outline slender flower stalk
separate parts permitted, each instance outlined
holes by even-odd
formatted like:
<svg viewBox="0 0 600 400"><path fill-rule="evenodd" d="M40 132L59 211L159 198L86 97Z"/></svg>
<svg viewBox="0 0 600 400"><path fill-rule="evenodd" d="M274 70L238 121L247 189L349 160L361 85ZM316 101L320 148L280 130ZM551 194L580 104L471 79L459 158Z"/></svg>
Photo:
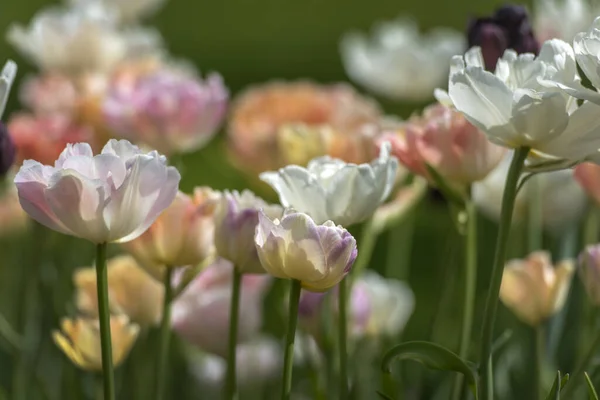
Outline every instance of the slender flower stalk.
<svg viewBox="0 0 600 400"><path fill-rule="evenodd" d="M544 398L543 387L543 376L545 357L545 327L544 323L534 327L534 334L535 344L534 348L535 354L534 382L533 400L539 399L540 400Z"/></svg>
<svg viewBox="0 0 600 400"><path fill-rule="evenodd" d="M600 229L600 212L596 205L590 204L587 215L584 225L584 245L590 245L598 243L598 236Z"/></svg>
<svg viewBox="0 0 600 400"><path fill-rule="evenodd" d="M225 399L228 400L233 400L237 398L236 365L236 356L237 340L239 316L239 307L241 288L241 283L243 274L234 267L233 274L232 289L230 309L230 319L228 345L227 364L226 386L225 389L226 394Z"/></svg>
<svg viewBox="0 0 600 400"><path fill-rule="evenodd" d="M158 350L158 359L156 377L156 399L161 400L165 398L165 393L167 381L167 374L169 357L169 353L171 333L171 303L173 295L173 287L172 282L173 268L169 266L165 267L164 280L164 292L162 316L160 331L160 346Z"/></svg>
<svg viewBox="0 0 600 400"><path fill-rule="evenodd" d="M370 260L376 244L378 234L373 228L373 220L369 219L363 224L359 244L360 242L360 255L357 259L351 272L349 284L351 289L352 284L358 276L360 276L368 266Z"/></svg>
<svg viewBox="0 0 600 400"><path fill-rule="evenodd" d="M112 356L111 334L110 323L110 315L108 295L108 283L106 257L107 243L97 244L96 259L97 286L101 345L103 377L104 400L115 400L114 387L114 380Z"/></svg>
<svg viewBox="0 0 600 400"><path fill-rule="evenodd" d="M477 212L474 203L468 200L465 207L467 218L466 225L465 248L465 288L463 308L463 315L459 354L462 359L466 359L468 355L473 325L473 318L475 303L477 272ZM463 375L458 374L456 378L453 395L453 399L458 400L461 398L463 383Z"/></svg>
<svg viewBox="0 0 600 400"><path fill-rule="evenodd" d="M481 380L479 388L481 400L493 400L493 365L491 361L491 356L494 326L504 265L506 260L506 252L513 210L517 192L517 186L519 178L530 149L526 146L515 150L507 177L503 195L502 208L493 266L486 304L482 331L480 356Z"/></svg>
<svg viewBox="0 0 600 400"><path fill-rule="evenodd" d="M339 364L339 386L339 398L342 400L348 398L348 367L347 344L347 334L348 330L347 317L348 295L347 296L348 284L347 280L342 280L338 286L339 321L338 328Z"/></svg>
<svg viewBox="0 0 600 400"><path fill-rule="evenodd" d="M281 399L284 400L288 400L291 398L292 378L293 365L294 347L295 335L297 323L298 309L301 290L301 281L293 279L291 282L290 299L289 304L288 327L285 345L284 366Z"/></svg>

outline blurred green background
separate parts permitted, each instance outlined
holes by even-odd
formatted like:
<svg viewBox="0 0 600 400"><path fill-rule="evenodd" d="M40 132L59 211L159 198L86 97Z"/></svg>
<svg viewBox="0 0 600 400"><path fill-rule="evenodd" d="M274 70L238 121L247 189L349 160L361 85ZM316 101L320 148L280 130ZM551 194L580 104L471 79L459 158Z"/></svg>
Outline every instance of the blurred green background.
<svg viewBox="0 0 600 400"><path fill-rule="evenodd" d="M368 31L376 21L389 20L401 15L413 15L424 30L438 26L451 27L462 31L471 16L488 14L504 2L465 0L460 2L411 0L308 0L302 1L280 0L170 0L158 14L145 23L160 30L171 53L176 57L191 60L201 72L218 71L234 94L246 86L279 78L288 79L308 78L320 82L347 81L340 59L338 48L340 36L350 30ZM416 309L403 336L403 340L433 340L456 350L461 312L462 272L462 239L456 232L444 203L435 196L428 196L402 225L380 237L370 267L395 277L408 280L416 295ZM49 257L62 268L59 276L42 276L48 292L32 294L36 297L24 301L40 301L42 318L38 334L45 337L38 359L28 360L52 379L60 380L59 385L77 384L84 385L91 378L68 364L50 341L49 333L60 317L72 311L70 274L73 268L90 264L93 250L89 243L51 234L52 244L37 242L30 237L8 238L1 242L2 266L0 273L0 309L10 323L20 326L21 288L27 287L28 277L37 273L44 274L43 264L39 271L31 268L44 246L56 246ZM219 189L245 187L245 179L223 161L222 137L196 154L185 156L183 189L188 190L194 186L209 185ZM480 224L479 284L477 313L475 327L479 326L491 264L496 224L481 217ZM425 372L419 365L407 364L402 373L405 381L424 382L424 389L415 398L447 399L451 374ZM3 32L14 22L26 24L40 7L60 3L41 0L2 0L0 7L0 28ZM528 359L530 332L501 307L498 333L509 327L514 331L510 355ZM173 356L172 398L206 398L188 388L192 386L180 360ZM501 399L523 399L521 388L528 388L527 363L509 362L511 372L507 372L507 378L514 390ZM573 256L578 248L577 241L569 247L569 239L579 234L565 229L564 237L548 238L546 243L558 254ZM0 350L0 386L10 388L13 368L9 350ZM0 40L0 59L13 58L19 63L21 78L33 68L4 42ZM415 110L415 105L393 103L379 98L388 113L406 117ZM522 228L517 226L512 237L511 256L523 256L524 250ZM10 102L9 113L19 107L15 91ZM570 366L569 348L565 348L566 356L559 359L563 366ZM141 354L134 349L134 356L152 362L153 354ZM121 378L121 385L143 387L145 383L125 381ZM64 360L59 369L52 360ZM569 310L569 317L577 316L576 310ZM37 391L31 399L44 398ZM35 364L44 359L48 365ZM475 328L474 339L480 334Z"/></svg>

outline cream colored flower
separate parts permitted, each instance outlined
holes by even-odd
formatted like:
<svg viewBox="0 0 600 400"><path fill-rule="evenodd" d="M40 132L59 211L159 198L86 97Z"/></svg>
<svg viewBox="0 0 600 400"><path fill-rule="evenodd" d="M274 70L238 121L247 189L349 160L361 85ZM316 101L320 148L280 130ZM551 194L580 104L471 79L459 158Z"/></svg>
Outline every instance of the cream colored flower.
<svg viewBox="0 0 600 400"><path fill-rule="evenodd" d="M539 251L530 254L526 259L509 261L505 267L500 292L500 299L520 320L532 326L537 326L558 312L564 306L574 270L574 264L572 260L566 260L559 263L556 268L552 265L549 252Z"/></svg>
<svg viewBox="0 0 600 400"><path fill-rule="evenodd" d="M256 229L255 241L259 258L265 270L277 278L298 280L307 291L324 292L336 285L349 273L357 255L356 241L348 231L340 226L336 226L331 220L321 224L316 224L307 214L294 212L289 210L281 219L270 219L263 211L259 211L258 217L259 223Z"/></svg>
<svg viewBox="0 0 600 400"><path fill-rule="evenodd" d="M150 276L141 268L133 257L128 255L122 255L110 259L107 264L109 304L112 313L127 315L131 321L142 326L156 325L161 319L164 290L162 285ZM79 311L94 318L98 318L98 310L96 272L94 267L76 270L73 278L76 289L76 303Z"/></svg>
<svg viewBox="0 0 600 400"><path fill-rule="evenodd" d="M124 248L138 260L141 266L157 279L161 279L164 266L177 267L198 264L214 254L214 214L220 197L219 193L207 187L200 187L195 189L193 196L179 192L171 204L156 220L145 233L133 241L123 244Z"/></svg>
<svg viewBox="0 0 600 400"><path fill-rule="evenodd" d="M73 363L84 370L93 371L102 371L102 363L100 337L100 332L98 320L81 318L73 319L64 318L61 322L61 330L52 332L53 339L57 345ZM117 366L123 362L136 340L139 332L139 326L130 323L125 315L111 317L112 355L114 366Z"/></svg>

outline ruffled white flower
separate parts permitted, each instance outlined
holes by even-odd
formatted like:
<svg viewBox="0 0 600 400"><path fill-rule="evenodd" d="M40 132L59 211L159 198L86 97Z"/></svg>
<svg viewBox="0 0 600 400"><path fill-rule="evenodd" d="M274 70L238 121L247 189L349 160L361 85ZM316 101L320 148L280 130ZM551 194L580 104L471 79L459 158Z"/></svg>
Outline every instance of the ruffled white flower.
<svg viewBox="0 0 600 400"><path fill-rule="evenodd" d="M98 3L104 4L108 8L116 10L120 21L124 23L130 23L138 21L143 18L152 14L165 4L165 0L69 0L70 3L76 5L84 5Z"/></svg>
<svg viewBox="0 0 600 400"><path fill-rule="evenodd" d="M58 6L45 9L36 14L28 27L17 25L10 25L7 35L7 40L41 69L47 71L69 74L80 74L86 72L107 72L125 58L156 51L160 47L161 37L156 31L139 28L119 29L115 14L109 11L99 3L89 3L78 7L68 8Z"/></svg>
<svg viewBox="0 0 600 400"><path fill-rule="evenodd" d="M0 74L0 119L1 119L7 104L8 99L10 90L13 82L16 76L17 70L17 66L14 62L9 60L5 64Z"/></svg>
<svg viewBox="0 0 600 400"><path fill-rule="evenodd" d="M261 173L260 178L274 188L278 194L282 205L309 214L318 224L331 220L340 225L347 226L360 222L371 216L380 204L384 202L389 195L393 187L398 167L398 162L396 158L390 155L390 143L384 143L381 147L380 156L369 164L352 164L326 156L311 160L306 168L295 165L289 165L276 172Z"/></svg>
<svg viewBox="0 0 600 400"><path fill-rule="evenodd" d="M307 214L294 212L289 210L280 220L276 219L272 220L261 210L258 215L259 222L256 229L255 242L259 258L265 270L276 278L299 280L305 289L316 292L326 291L339 283L350 270L357 256L356 241L348 231L330 221L318 226Z"/></svg>
<svg viewBox="0 0 600 400"><path fill-rule="evenodd" d="M348 34L344 37L341 44L342 59L348 75L355 81L375 93L392 99L414 101L422 101L432 98L434 89L444 83L452 56L463 52L466 46L463 34L449 29L439 28L426 35L420 34L417 24L409 19L399 19L395 21L383 23L375 27L372 39L357 33Z"/></svg>
<svg viewBox="0 0 600 400"><path fill-rule="evenodd" d="M574 38L576 34L588 28L592 22L594 17L600 14L600 4L593 0L536 0L534 4L533 17L533 24L536 37L542 42L555 38L564 40L569 42Z"/></svg>
<svg viewBox="0 0 600 400"><path fill-rule="evenodd" d="M595 157L600 147L600 120L597 116L600 110L595 104L587 102L578 108L575 99L567 94L556 90L549 82L566 82L571 83L579 81L573 50L569 44L556 39L544 43L537 58L532 54L517 55L513 50L507 50L499 61L495 73L485 71L480 47L471 49L462 57L454 57L449 82L449 97L454 106L467 117L469 121L486 133L491 142L510 148L530 147L532 151L526 165L531 169L561 169Z"/></svg>
<svg viewBox="0 0 600 400"><path fill-rule="evenodd" d="M126 141L110 140L99 155L94 156L90 144L82 143L67 146L53 167L31 160L25 160L15 179L21 205L32 218L51 229L66 234L83 238L95 243L117 242L122 243L135 239L145 232L164 209L168 207L176 196L181 174L173 167L167 166L165 157L155 152L144 154L137 147Z"/></svg>

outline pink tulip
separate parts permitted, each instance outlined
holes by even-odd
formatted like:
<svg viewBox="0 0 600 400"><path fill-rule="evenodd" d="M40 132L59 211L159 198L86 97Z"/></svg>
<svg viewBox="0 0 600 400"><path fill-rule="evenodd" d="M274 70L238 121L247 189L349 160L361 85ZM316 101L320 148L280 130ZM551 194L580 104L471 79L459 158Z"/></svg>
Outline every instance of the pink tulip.
<svg viewBox="0 0 600 400"><path fill-rule="evenodd" d="M439 104L435 104L426 108L421 116L415 116L410 119L396 131L385 134L379 140L379 144L388 141L392 143L392 153L411 171L432 181L426 165L433 167L449 182L461 185L467 185L485 178L501 161L505 153L504 149L489 142L484 134L466 120L461 113Z"/></svg>
<svg viewBox="0 0 600 400"><path fill-rule="evenodd" d="M86 239L96 244L112 242L123 243L134 239L144 233L164 209L168 207L176 196L180 176L176 168L166 166L166 158L155 152L144 154L137 147L126 141L110 140L99 155L94 156L91 147L86 143L69 144L52 167L32 160L26 160L14 179L18 192L21 205L28 214L42 225L62 233Z"/></svg>
<svg viewBox="0 0 600 400"><path fill-rule="evenodd" d="M86 126L78 124L68 115L64 114L42 115L36 115L24 113L18 113L8 120L8 129L17 149L17 164L21 164L24 160L29 159L37 161L43 164L51 164L57 159L67 144L82 142L93 143L93 130Z"/></svg>
<svg viewBox="0 0 600 400"><path fill-rule="evenodd" d="M172 324L175 331L187 341L209 352L223 356L227 354L228 343L229 321L233 265L224 259L220 259L208 267L197 276L173 304L172 309ZM244 275L242 279L238 335L238 343L242 343L258 333L262 325L262 301L271 278L266 275Z"/></svg>
<svg viewBox="0 0 600 400"><path fill-rule="evenodd" d="M203 147L216 133L225 115L229 94L220 75L212 73L204 81L193 75L167 67L137 76L133 81L116 80L109 84L102 107L107 126L117 135L141 142L166 154L190 152Z"/></svg>

